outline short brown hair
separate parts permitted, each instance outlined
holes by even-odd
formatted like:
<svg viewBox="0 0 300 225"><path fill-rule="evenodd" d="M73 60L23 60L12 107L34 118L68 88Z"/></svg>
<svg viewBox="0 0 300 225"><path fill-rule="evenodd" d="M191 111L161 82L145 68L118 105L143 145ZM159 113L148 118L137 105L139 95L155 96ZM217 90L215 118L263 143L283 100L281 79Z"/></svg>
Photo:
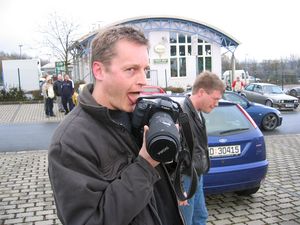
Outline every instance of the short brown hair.
<svg viewBox="0 0 300 225"><path fill-rule="evenodd" d="M93 64L94 61L98 61L102 62L105 66L109 66L112 59L116 54L115 50L115 46L118 41L122 40L126 40L143 45L149 47L149 43L144 34L144 33L130 26L112 26L104 29L97 34L93 40L91 46L91 63Z"/></svg>
<svg viewBox="0 0 300 225"><path fill-rule="evenodd" d="M194 85L193 83L192 94L193 94L197 93L200 88L204 89L207 93L209 93L215 90L218 90L222 92L222 94L225 90L225 86L222 80L215 74L209 71L204 71L198 75L195 80Z"/></svg>

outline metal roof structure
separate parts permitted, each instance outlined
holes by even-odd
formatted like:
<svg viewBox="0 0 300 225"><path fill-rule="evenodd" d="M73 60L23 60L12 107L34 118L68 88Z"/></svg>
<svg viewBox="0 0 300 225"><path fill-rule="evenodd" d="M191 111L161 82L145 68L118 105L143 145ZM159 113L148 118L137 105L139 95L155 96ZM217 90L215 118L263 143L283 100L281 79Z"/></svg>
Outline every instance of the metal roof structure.
<svg viewBox="0 0 300 225"><path fill-rule="evenodd" d="M215 43L233 53L240 43L240 42L228 34L217 28L202 22L191 19L181 17L171 16L146 16L140 17L131 18L111 24L109 25L130 25L138 28L146 34L152 31L167 31L183 33L191 35L198 35L202 39L206 41L211 43ZM87 46L87 43L90 43L93 38L97 33L99 31L95 31L86 35L80 39L76 43L77 47L81 46L80 48L83 54L87 53L89 50L83 47L82 46Z"/></svg>

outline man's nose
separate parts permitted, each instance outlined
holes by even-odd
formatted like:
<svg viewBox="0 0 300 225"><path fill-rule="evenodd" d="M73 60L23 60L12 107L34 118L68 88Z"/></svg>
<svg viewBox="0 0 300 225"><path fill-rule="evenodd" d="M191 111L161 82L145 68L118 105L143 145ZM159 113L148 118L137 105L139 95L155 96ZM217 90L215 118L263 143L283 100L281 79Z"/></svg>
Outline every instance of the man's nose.
<svg viewBox="0 0 300 225"><path fill-rule="evenodd" d="M146 85L147 83L147 79L146 78L147 72L143 70L139 73L138 80L138 82L136 82L140 85Z"/></svg>

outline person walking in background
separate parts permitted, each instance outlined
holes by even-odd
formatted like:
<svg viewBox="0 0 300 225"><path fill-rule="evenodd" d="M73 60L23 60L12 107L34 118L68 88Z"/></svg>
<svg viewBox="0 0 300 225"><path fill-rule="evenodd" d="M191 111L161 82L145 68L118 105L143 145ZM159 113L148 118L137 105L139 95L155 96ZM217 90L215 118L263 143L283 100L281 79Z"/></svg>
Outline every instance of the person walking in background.
<svg viewBox="0 0 300 225"><path fill-rule="evenodd" d="M209 113L217 106L225 90L225 85L216 74L206 71L199 74L193 84L191 96L185 98L183 105L183 111L187 113L188 115L194 138L193 162L196 170L199 177L197 190L194 196L186 201L179 201L180 208L182 212L187 225L205 225L208 217L203 188L203 174L208 172L210 166L210 162L208 148L208 140L206 130L205 119L202 114L202 112ZM190 183L190 177L183 175L183 185L186 191L188 190Z"/></svg>
<svg viewBox="0 0 300 225"><path fill-rule="evenodd" d="M65 112L65 114L67 114L73 109L74 105L72 98L72 97L74 93L74 87L73 83L70 79L69 75L67 73L64 77L64 81L62 83L62 102Z"/></svg>
<svg viewBox="0 0 300 225"><path fill-rule="evenodd" d="M53 112L53 103L55 95L53 87L53 83L52 79L48 77L45 83L43 84L42 89L43 94L45 102L45 111L46 117L55 117L54 113Z"/></svg>
<svg viewBox="0 0 300 225"><path fill-rule="evenodd" d="M238 93L239 93L243 90L245 85L243 85L245 84L241 81L239 76L238 75L232 84L232 87L233 91L237 92Z"/></svg>
<svg viewBox="0 0 300 225"><path fill-rule="evenodd" d="M145 135L149 128L145 125L143 144L140 149L131 127L131 116L143 87L146 83L146 75L149 68L148 42L143 33L132 27L117 26L104 29L97 34L91 44L91 68L94 79L94 84L88 84L79 94L79 103L60 124L53 136L48 155L49 169L49 175L57 208L58 217L63 224L80 225L84 224L119 225L184 225L178 206L177 198L165 166L151 158L146 148Z"/></svg>
<svg viewBox="0 0 300 225"><path fill-rule="evenodd" d="M63 82L62 75L60 74L58 74L57 79L54 83L53 86L56 97L56 100L59 112L65 112L62 102L62 86Z"/></svg>

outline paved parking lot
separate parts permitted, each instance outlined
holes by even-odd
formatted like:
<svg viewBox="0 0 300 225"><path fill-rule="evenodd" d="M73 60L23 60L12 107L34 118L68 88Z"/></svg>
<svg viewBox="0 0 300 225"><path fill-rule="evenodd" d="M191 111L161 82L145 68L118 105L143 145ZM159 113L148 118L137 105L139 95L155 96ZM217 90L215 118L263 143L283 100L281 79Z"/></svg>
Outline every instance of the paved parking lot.
<svg viewBox="0 0 300 225"><path fill-rule="evenodd" d="M294 135L280 135L266 136L267 154L270 163L267 177L259 192L251 197L242 197L232 193L220 195L213 195L207 196L207 203L210 216L209 217L208 225L244 224L255 225L266 224L287 225L300 224L300 170L298 166L300 163L300 134ZM30 224L37 225L60 224L55 213L55 207L47 172L47 150L42 150L38 151L32 151L9 153L0 153L0 224L6 225L13 224ZM6 122L8 118L11 122L18 118L18 121L35 120L34 116L28 116L26 120L21 110L23 106L14 105L20 110L12 110L14 118L9 114L6 114ZM3 106L0 105L0 126L3 121ZM35 116L43 120L50 120L39 114ZM61 115L51 120L59 120L63 118ZM39 106L35 111L41 110Z"/></svg>

